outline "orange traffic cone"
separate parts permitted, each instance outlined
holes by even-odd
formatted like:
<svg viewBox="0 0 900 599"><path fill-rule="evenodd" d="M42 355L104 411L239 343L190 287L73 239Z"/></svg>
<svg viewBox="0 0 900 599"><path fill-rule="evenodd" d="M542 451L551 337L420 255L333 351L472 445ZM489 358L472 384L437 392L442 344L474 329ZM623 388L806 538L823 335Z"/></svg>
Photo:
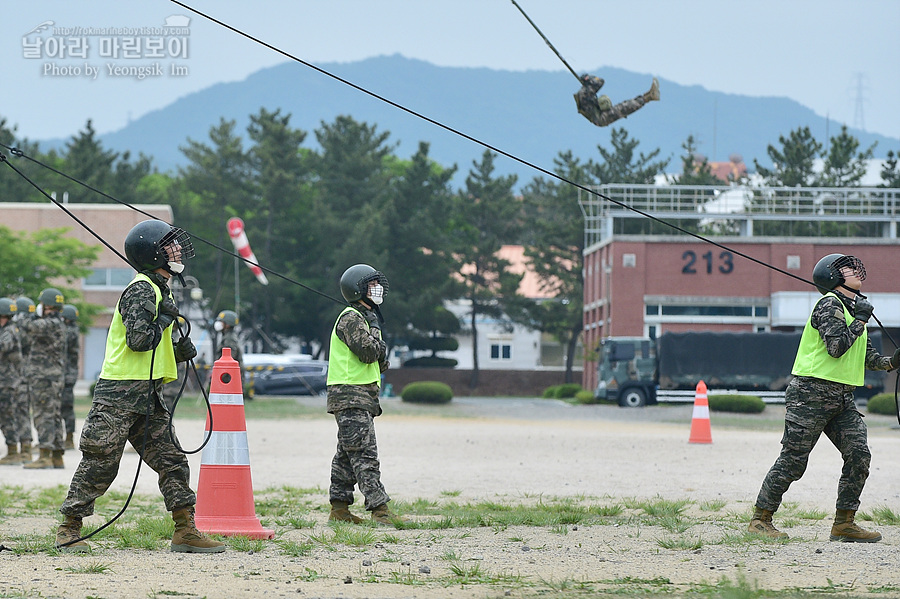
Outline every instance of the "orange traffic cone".
<svg viewBox="0 0 900 599"><path fill-rule="evenodd" d="M212 432L208 416L206 429L209 440L202 453L195 511L195 524L198 530L209 533L246 536L255 539L274 539L274 531L262 528L260 521L256 515L252 487L242 388L239 364L231 356L231 350L226 347L222 349L222 356L213 366L209 399L212 413Z"/></svg>
<svg viewBox="0 0 900 599"><path fill-rule="evenodd" d="M712 443L707 392L707 388L705 382L701 380L696 387L695 399L689 443Z"/></svg>

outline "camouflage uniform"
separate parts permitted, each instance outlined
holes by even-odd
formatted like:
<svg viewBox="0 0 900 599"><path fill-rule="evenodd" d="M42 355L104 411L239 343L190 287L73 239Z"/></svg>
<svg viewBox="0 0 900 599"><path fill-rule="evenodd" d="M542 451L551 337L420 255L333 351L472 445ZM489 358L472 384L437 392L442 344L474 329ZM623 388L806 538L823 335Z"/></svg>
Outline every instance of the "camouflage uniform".
<svg viewBox="0 0 900 599"><path fill-rule="evenodd" d="M18 419L22 416L17 413L15 401L20 376L21 360L21 351L16 327L10 320L0 328L0 429L7 445L14 445L21 442L20 435L21 423ZM27 441L30 442L30 423Z"/></svg>
<svg viewBox="0 0 900 599"><path fill-rule="evenodd" d="M61 404L61 414L65 427L65 433L73 433L75 429L74 400L74 387L77 381L79 356L79 330L77 324L66 322L66 364Z"/></svg>
<svg viewBox="0 0 900 599"><path fill-rule="evenodd" d="M231 357L238 362L241 374L242 385L244 380L244 374L242 352L237 334L234 328L230 327L222 332L221 342L219 348L219 357L221 357L221 352L222 348L227 347L231 350Z"/></svg>
<svg viewBox="0 0 900 599"><path fill-rule="evenodd" d="M838 486L837 509L854 511L858 509L863 488L868 475L871 456L867 443L867 428L854 402L853 386L811 377L797 376L789 384L785 393L786 411L781 453L763 481L756 503L756 507L774 512L780 505L784 494L793 482L800 479L806 469L810 453L823 432L840 452L845 462ZM858 319L847 325L840 300L832 296L824 296L816 305L811 316L811 325L818 330L831 356L842 356L862 334L866 324ZM869 370L891 370L891 357L880 355L869 342L866 351L865 368Z"/></svg>
<svg viewBox="0 0 900 599"><path fill-rule="evenodd" d="M49 313L44 316L26 321L26 330L31 340L31 352L25 374L29 379L32 396L34 425L38 435L38 447L42 449L63 451L63 425L61 415L61 400L65 374L66 342L65 325L59 313Z"/></svg>
<svg viewBox="0 0 900 599"><path fill-rule="evenodd" d="M228 347L231 351L232 358L238 362L243 369L242 353L237 335L233 328L229 328L222 333L222 337L219 349L220 353L219 357L221 357L221 348Z"/></svg>
<svg viewBox="0 0 900 599"><path fill-rule="evenodd" d="M390 499L380 480L380 470L373 418L382 414L379 398L379 387L377 383L361 385L330 385L327 389L327 411L334 415L338 428L337 448L332 463L331 473L330 500L352 504L354 486L358 485L365 498L366 510L372 510L387 503ZM387 368L386 353L386 344L367 327L365 319L357 310L342 315L335 326L336 334L362 362L369 364L378 361L383 372Z"/></svg>
<svg viewBox="0 0 900 599"><path fill-rule="evenodd" d="M641 95L613 106L604 95L606 106L602 106L597 94L605 82L599 77L585 75L581 78L583 83L582 87L574 95L578 111L582 115L592 123L600 127L607 126L616 121L626 117L644 106L648 101L645 95Z"/></svg>
<svg viewBox="0 0 900 599"><path fill-rule="evenodd" d="M95 500L105 492L116 477L126 440L138 451L144 450L142 458L159 476L159 486L168 511L195 505L196 496L189 486L190 471L186 456L176 448L169 436L169 414L161 399L163 380L106 380L101 378L96 385L91 409L83 425L79 445L83 457L73 477L67 496L59 511L66 516L82 518L93 514ZM126 288L119 303L119 311L123 319L128 347L137 352L151 351L159 341L159 328L146 306L155 304L155 294L149 284L139 280ZM169 293L165 277L152 273L144 273L159 286L164 296ZM157 347L157 351L174 351L171 347Z"/></svg>
<svg viewBox="0 0 900 599"><path fill-rule="evenodd" d="M12 409L18 424L19 438L21 443L31 444L33 438L31 412L31 386L27 373L31 350L31 339L26 325L34 318L33 314L18 313L12 320L15 326L21 355L20 372L12 401L13 405Z"/></svg>

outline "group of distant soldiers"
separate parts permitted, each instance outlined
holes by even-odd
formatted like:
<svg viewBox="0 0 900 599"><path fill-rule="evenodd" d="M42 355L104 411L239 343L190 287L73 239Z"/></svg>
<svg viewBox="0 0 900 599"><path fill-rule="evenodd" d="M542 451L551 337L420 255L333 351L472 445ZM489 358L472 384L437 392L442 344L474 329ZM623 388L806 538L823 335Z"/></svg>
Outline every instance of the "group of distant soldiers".
<svg viewBox="0 0 900 599"><path fill-rule="evenodd" d="M29 469L63 468L63 454L66 449L74 449L74 386L78 377L79 346L78 309L73 305L64 303L63 294L56 288L47 288L41 292L37 305L29 297L0 298L0 428L7 446L7 453L0 461L0 465L21 465ZM39 455L34 458L32 424L37 433Z"/></svg>

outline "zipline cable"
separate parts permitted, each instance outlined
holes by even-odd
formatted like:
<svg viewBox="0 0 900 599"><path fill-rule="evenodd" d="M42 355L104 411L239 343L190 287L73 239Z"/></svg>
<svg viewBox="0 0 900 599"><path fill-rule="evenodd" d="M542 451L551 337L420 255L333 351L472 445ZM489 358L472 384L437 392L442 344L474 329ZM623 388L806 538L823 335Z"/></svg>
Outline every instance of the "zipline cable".
<svg viewBox="0 0 900 599"><path fill-rule="evenodd" d="M577 79L581 82L581 78L566 61L549 40L533 21L529 16L515 0L511 0L512 4L516 7L555 54L565 66L573 75Z"/></svg>
<svg viewBox="0 0 900 599"><path fill-rule="evenodd" d="M554 172L519 157L378 94L300 58L265 41L241 30L178 0L169 1L195 14L302 65L380 101L420 119L548 176L649 219L669 227L679 232L732 253L752 262L796 280L815 287L815 283L797 275L676 225L600 193L581 184L572 181ZM534 28L573 75L580 80L577 74L515 0L510 0ZM872 316L895 347L899 347L877 317ZM895 390L898 423L900 423L900 401ZM897 388L900 389L900 370L898 370Z"/></svg>
<svg viewBox="0 0 900 599"><path fill-rule="evenodd" d="M715 246L801 282L814 286L814 283L799 276L716 242L619 201L604 195L584 185L572 181L556 173L501 149L378 94L300 58L184 3L179 0L168 0L171 2L195 14L315 71L389 105L505 157L555 179L573 186L589 194L600 198L685 234Z"/></svg>
<svg viewBox="0 0 900 599"><path fill-rule="evenodd" d="M490 144L391 100L293 55L281 49L177 0L170 0L170 2L296 62L378 100L532 169L653 221L669 227L681 233L734 254L754 263L809 285L816 286L813 282L696 233L664 220L599 192ZM161 220L63 173L24 154L21 150L6 145L0 142L0 146L7 148L13 155L23 157L49 169L101 195L157 220ZM0 153L0 162L5 162L34 187L100 240L98 235L59 203L48 195L9 162L6 156ZM338 303L345 303L328 295L256 263L262 269L286 281ZM214 243L197 236L191 236L224 253L252 264L252 262ZM896 343L877 318L872 316L896 348ZM122 255L101 239L102 243L116 254Z"/></svg>

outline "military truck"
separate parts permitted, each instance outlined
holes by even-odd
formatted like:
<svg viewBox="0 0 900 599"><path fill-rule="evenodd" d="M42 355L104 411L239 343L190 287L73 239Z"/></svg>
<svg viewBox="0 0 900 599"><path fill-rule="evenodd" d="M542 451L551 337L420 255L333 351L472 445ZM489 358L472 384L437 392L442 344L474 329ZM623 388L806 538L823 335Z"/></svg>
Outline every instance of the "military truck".
<svg viewBox="0 0 900 599"><path fill-rule="evenodd" d="M666 332L657 339L634 337L610 337L603 340L598 365L598 382L595 399L617 402L621 407L637 407L658 403L659 391L694 390L699 381L704 381L710 390L765 391L784 391L791 378L790 374L802 333L764 332L698 332ZM866 386L858 388L857 397L866 399L884 388L884 372L866 372ZM869 336L875 347L881 349L881 333L870 331Z"/></svg>

